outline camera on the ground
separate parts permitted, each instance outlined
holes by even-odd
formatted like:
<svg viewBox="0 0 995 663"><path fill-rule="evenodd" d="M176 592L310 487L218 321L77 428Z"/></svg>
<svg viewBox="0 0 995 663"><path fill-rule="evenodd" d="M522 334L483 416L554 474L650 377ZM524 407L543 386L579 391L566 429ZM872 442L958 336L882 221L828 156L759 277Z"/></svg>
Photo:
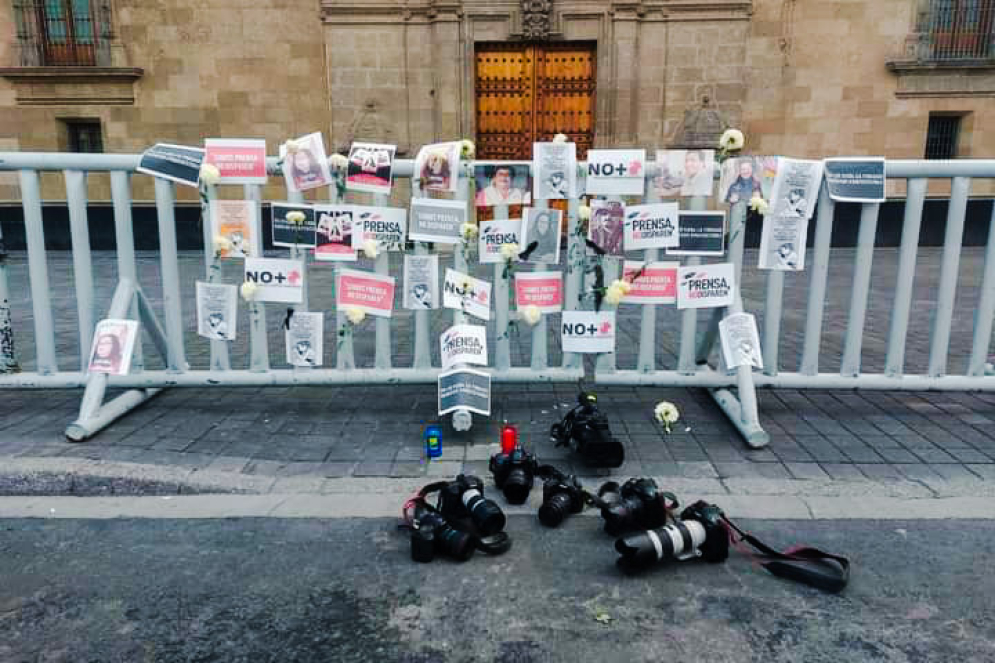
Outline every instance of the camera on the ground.
<svg viewBox="0 0 995 663"><path fill-rule="evenodd" d="M606 482L598 491L605 531L615 537L629 531L661 527L666 523L669 509L676 507L676 501L671 494L662 492L652 478L631 478L620 486L614 482ZM669 505L668 498L673 502Z"/></svg>
<svg viewBox="0 0 995 663"><path fill-rule="evenodd" d="M626 573L633 573L657 564L672 561L682 561L699 558L712 563L723 562L729 555L729 535L722 523L722 510L717 506L700 501L684 509L679 518L658 529L650 529L618 538L615 547L620 556L616 561L617 566Z"/></svg>
<svg viewBox="0 0 995 663"><path fill-rule="evenodd" d="M594 393L581 391L578 396L578 405L568 412L561 421L551 427L550 436L557 446L567 446L577 453L584 464L590 467L620 467L624 461L625 455L623 445L612 436L607 418L597 407L597 397Z"/></svg>

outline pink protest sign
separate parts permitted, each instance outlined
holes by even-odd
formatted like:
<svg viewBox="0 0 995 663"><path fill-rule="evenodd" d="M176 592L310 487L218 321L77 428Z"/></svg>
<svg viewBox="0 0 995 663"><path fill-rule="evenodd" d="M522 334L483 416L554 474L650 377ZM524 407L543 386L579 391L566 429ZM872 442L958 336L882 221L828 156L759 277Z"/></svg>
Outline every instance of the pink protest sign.
<svg viewBox="0 0 995 663"><path fill-rule="evenodd" d="M671 304L676 303L677 293L677 271L680 264L676 262L654 262L647 265L638 278L633 281L633 277L645 263L637 261L625 261L623 269L623 279L632 283L632 288L628 294L623 297L622 302L626 303L649 304Z"/></svg>
<svg viewBox="0 0 995 663"><path fill-rule="evenodd" d="M266 162L266 149L265 140L251 139L205 139L205 163L210 163L217 167L220 173L222 183L263 184L267 183Z"/></svg>
<svg viewBox="0 0 995 663"><path fill-rule="evenodd" d="M544 272L519 272L515 274L515 284L516 304L519 311L528 306L536 306L541 313L552 313L561 311L563 304L563 292L562 273L553 271Z"/></svg>
<svg viewBox="0 0 995 663"><path fill-rule="evenodd" d="M357 308L371 315L391 318L393 307L395 283L394 278L368 272L346 269L339 269L336 278L336 289L337 307L340 311L352 307Z"/></svg>

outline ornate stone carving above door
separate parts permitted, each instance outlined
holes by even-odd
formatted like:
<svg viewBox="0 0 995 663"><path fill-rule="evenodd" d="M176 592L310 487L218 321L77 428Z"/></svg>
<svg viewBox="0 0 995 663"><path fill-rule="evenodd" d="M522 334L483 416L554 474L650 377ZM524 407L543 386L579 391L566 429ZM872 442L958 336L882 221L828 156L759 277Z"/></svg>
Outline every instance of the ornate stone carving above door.
<svg viewBox="0 0 995 663"><path fill-rule="evenodd" d="M544 40L549 38L551 22L550 18L551 10L551 0L522 0L521 14L522 18L522 38L529 40Z"/></svg>

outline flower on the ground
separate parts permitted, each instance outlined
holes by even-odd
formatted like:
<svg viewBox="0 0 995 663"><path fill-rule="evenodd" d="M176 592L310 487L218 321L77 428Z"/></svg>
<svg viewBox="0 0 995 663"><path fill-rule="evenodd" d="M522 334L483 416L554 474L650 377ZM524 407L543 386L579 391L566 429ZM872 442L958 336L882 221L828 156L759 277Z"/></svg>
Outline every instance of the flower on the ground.
<svg viewBox="0 0 995 663"><path fill-rule="evenodd" d="M476 225L471 223L463 223L460 228L460 234L462 238L466 241L472 240L476 237L478 233L478 229Z"/></svg>
<svg viewBox="0 0 995 663"><path fill-rule="evenodd" d="M578 218L584 221L589 220L591 216L591 208L587 205L580 205L578 208Z"/></svg>
<svg viewBox="0 0 995 663"><path fill-rule="evenodd" d="M341 171L345 171L348 166L348 158L341 154L336 153L331 155L328 159L328 162L331 168Z"/></svg>
<svg viewBox="0 0 995 663"><path fill-rule="evenodd" d="M520 316L528 325L533 326L539 322L542 314L537 306L533 305L528 305L519 310Z"/></svg>
<svg viewBox="0 0 995 663"><path fill-rule="evenodd" d="M363 242L362 249L363 252L367 258L376 258L378 251L378 243L373 239L368 239Z"/></svg>
<svg viewBox="0 0 995 663"><path fill-rule="evenodd" d="M655 406L654 415L658 422L664 425L666 432L671 432L671 425L675 423L679 420L680 416L678 408L672 403L667 401L661 401Z"/></svg>
<svg viewBox="0 0 995 663"><path fill-rule="evenodd" d="M296 140L292 140L288 140L283 144L286 154L293 154L300 150L300 144Z"/></svg>
<svg viewBox="0 0 995 663"><path fill-rule="evenodd" d="M303 212L295 210L287 213L285 218L287 222L291 225L298 226L302 226L306 220L306 216Z"/></svg>
<svg viewBox="0 0 995 663"><path fill-rule="evenodd" d="M230 240L223 236L219 235L215 235L213 239L213 245L215 256L219 257L223 254L231 250L232 246Z"/></svg>
<svg viewBox="0 0 995 663"><path fill-rule="evenodd" d="M215 165L208 163L203 163L200 168L199 175L199 180L202 185L214 185L219 182L221 175L219 170Z"/></svg>
<svg viewBox="0 0 995 663"><path fill-rule="evenodd" d="M754 195L749 202L749 209L762 215L768 211L768 202L759 195Z"/></svg>
<svg viewBox="0 0 995 663"><path fill-rule="evenodd" d="M469 160L475 158L475 145L473 141L465 139L460 141L461 147L461 155L463 159L467 159Z"/></svg>
<svg viewBox="0 0 995 663"><path fill-rule="evenodd" d="M725 151L733 151L740 150L744 147L745 141L743 133L739 129L730 128L723 133L719 141L719 147Z"/></svg>
<svg viewBox="0 0 995 663"><path fill-rule="evenodd" d="M519 252L518 244L514 242L510 242L508 243L503 243L500 248L500 254L505 261L513 261Z"/></svg>
<svg viewBox="0 0 995 663"><path fill-rule="evenodd" d="M364 310L354 306L350 306L345 309L346 318L351 324L356 325L360 324L366 318L366 313Z"/></svg>
<svg viewBox="0 0 995 663"><path fill-rule="evenodd" d="M618 305L624 296L630 292L632 288L631 284L626 281L617 278L606 290L604 300L610 305Z"/></svg>
<svg viewBox="0 0 995 663"><path fill-rule="evenodd" d="M552 140L553 143L564 143L568 142L568 138L565 134L561 133L557 133Z"/></svg>
<svg viewBox="0 0 995 663"><path fill-rule="evenodd" d="M250 282L243 282L240 288L240 294L245 301L250 302L254 300L258 290L258 286L254 283Z"/></svg>

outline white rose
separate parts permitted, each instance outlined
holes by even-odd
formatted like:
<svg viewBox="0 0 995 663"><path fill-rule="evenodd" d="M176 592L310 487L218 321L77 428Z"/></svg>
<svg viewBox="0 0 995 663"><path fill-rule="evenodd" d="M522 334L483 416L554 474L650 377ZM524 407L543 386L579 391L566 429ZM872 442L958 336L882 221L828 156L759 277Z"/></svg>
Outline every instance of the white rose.
<svg viewBox="0 0 995 663"><path fill-rule="evenodd" d="M468 241L476 237L478 233L477 225L470 223L465 223L461 225L460 232L462 238Z"/></svg>
<svg viewBox="0 0 995 663"><path fill-rule="evenodd" d="M591 216L591 208L587 205L580 205L578 208L578 218L581 220L589 220Z"/></svg>
<svg viewBox="0 0 995 663"><path fill-rule="evenodd" d="M258 286L254 283L250 282L244 282L240 288L240 292L243 299L248 302L254 300L258 290Z"/></svg>
<svg viewBox="0 0 995 663"><path fill-rule="evenodd" d="M344 171L348 168L348 158L345 156L337 153L331 155L328 160L329 165L335 170Z"/></svg>
<svg viewBox="0 0 995 663"><path fill-rule="evenodd" d="M514 242L501 244L500 253L503 259L507 261L515 260L519 252L518 244Z"/></svg>
<svg viewBox="0 0 995 663"><path fill-rule="evenodd" d="M345 312L347 320L354 325L358 325L365 319L366 315L365 311L359 308L352 306L346 308Z"/></svg>
<svg viewBox="0 0 995 663"><path fill-rule="evenodd" d="M461 154L463 159L472 160L475 156L475 145L473 141L467 139L461 140Z"/></svg>
<svg viewBox="0 0 995 663"><path fill-rule="evenodd" d="M661 401L656 406L654 410L654 415L658 422L664 424L666 430L669 434L671 424L675 423L679 420L680 416L678 409L673 403L666 401Z"/></svg>
<svg viewBox="0 0 995 663"><path fill-rule="evenodd" d="M362 249L363 253L369 258L376 258L378 251L378 245L376 241L372 239L368 239L363 242Z"/></svg>
<svg viewBox="0 0 995 663"><path fill-rule="evenodd" d="M285 154L293 154L300 150L300 144L295 140L287 140L284 144Z"/></svg>
<svg viewBox="0 0 995 663"><path fill-rule="evenodd" d="M290 224L296 226L302 226L306 220L306 216L303 212L299 211L292 211L286 214L285 220Z"/></svg>
<svg viewBox="0 0 995 663"><path fill-rule="evenodd" d="M533 326L539 322L541 318L541 313L537 306L533 305L529 305L522 308L519 312L521 319L531 326Z"/></svg>
<svg viewBox="0 0 995 663"><path fill-rule="evenodd" d="M727 151L735 151L744 148L745 140L743 133L737 129L727 129L722 135L719 141L720 148Z"/></svg>
<svg viewBox="0 0 995 663"><path fill-rule="evenodd" d="M607 288L604 297L606 303L613 306L617 306L625 294L622 288L616 282Z"/></svg>
<svg viewBox="0 0 995 663"><path fill-rule="evenodd" d="M557 133L552 140L553 143L564 143L568 142L568 138L565 134L561 133Z"/></svg>
<svg viewBox="0 0 995 663"><path fill-rule="evenodd" d="M215 165L208 163L203 163L200 168L199 175L199 182L204 185L214 185L219 182L221 175L219 170Z"/></svg>
<svg viewBox="0 0 995 663"><path fill-rule="evenodd" d="M213 247L216 256L231 250L231 242L225 237L217 234L213 239Z"/></svg>
<svg viewBox="0 0 995 663"><path fill-rule="evenodd" d="M769 207L767 201L758 195L754 195L749 202L750 209L762 215L767 213Z"/></svg>

